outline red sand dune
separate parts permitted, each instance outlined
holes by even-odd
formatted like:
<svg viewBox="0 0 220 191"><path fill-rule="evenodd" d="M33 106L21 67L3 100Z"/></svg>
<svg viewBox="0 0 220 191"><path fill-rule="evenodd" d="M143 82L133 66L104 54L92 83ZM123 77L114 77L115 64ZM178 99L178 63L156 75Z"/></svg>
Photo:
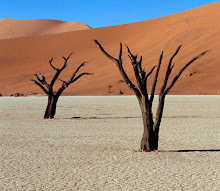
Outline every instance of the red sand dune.
<svg viewBox="0 0 220 191"><path fill-rule="evenodd" d="M53 34L66 32L80 30L90 29L90 27L82 23L76 22L74 21L70 22L55 20L48 19L28 20L18 20L10 19L6 18L8 19L0 19L0 39L4 39L20 37L29 36L39 35L48 34Z"/></svg>
<svg viewBox="0 0 220 191"><path fill-rule="evenodd" d="M0 63L1 71L0 80L1 94L6 95L17 92L23 93L26 95L32 92L43 93L31 80L35 72L40 72L46 76L49 82L54 73L53 69L49 66L48 62L51 57L54 57L54 66L61 67L63 62L62 57L74 52L66 68L60 78L64 80L68 80L72 73L79 64L84 61L90 61L81 71L87 71L95 74L92 76L85 76L65 90L64 95L118 95L120 89L127 94L133 94L124 83L117 83L122 79L116 66L102 54L92 39L97 39L109 53L116 57L118 56L119 44L121 41L129 46L132 52L143 56L143 65L148 72L155 65L157 65L161 51L164 50L164 59L161 68L159 81L156 92L158 92L164 77L164 73L169 59L179 45L182 44L183 46L174 61L176 63L171 78L178 72L183 65L193 57L205 50L210 49L213 50L191 65L183 74L170 92L170 94L218 94L220 81L220 67L219 63L220 57L220 1L190 10L164 17L146 21L116 26L55 34L33 36L11 39L0 40ZM130 63L128 59L125 46L123 51L124 67L130 77L134 81L133 71ZM113 93L108 94L108 87L111 83ZM148 85L151 85L154 73L149 79ZM192 76L186 77L187 73L192 73ZM59 81L58 85L62 84Z"/></svg>

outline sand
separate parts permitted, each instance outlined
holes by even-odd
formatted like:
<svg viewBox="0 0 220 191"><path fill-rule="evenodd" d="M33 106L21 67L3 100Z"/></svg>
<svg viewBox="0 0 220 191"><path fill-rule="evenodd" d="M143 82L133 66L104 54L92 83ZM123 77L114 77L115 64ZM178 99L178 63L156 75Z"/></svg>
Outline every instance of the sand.
<svg viewBox="0 0 220 191"><path fill-rule="evenodd" d="M172 94L186 94L190 95L195 94L219 94L220 86L219 66L220 54L220 48L219 44L220 40L220 1L213 3L190 10L167 16L146 21L128 24L84 30L54 34L48 34L0 40L0 94L7 95L18 92L27 95L34 92L38 93L42 93L41 89L29 80L33 78L35 72L45 75L49 82L54 74L54 70L50 67L48 61L54 56L54 66L61 67L63 63L62 56L67 56L73 51L73 55L69 60L68 66L60 77L63 80L67 81L78 66L85 61L90 62L80 71L94 73L94 75L85 77L66 89L65 95L108 95L108 84L113 86L114 95L119 95L120 88L127 95L132 93L125 83L118 83L122 78L115 64L105 57L92 40L98 39L105 49L114 57L118 57L119 47L120 42L129 46L133 54L137 53L143 56L143 66L148 73L153 66L157 65L162 49L164 52L164 59L162 64L156 92L160 90L165 74L166 69L169 59L181 43L183 46L174 60L175 64L171 80L185 64L195 56L208 49L213 50L198 60L185 70L183 74L170 92ZM132 67L129 60L125 46L123 52L124 67L132 81L135 81ZM150 85L154 78L150 77L148 81ZM56 33L55 28L49 28L53 31ZM38 27L35 32L40 32ZM145 14L144 12L139 14Z"/></svg>
<svg viewBox="0 0 220 191"><path fill-rule="evenodd" d="M220 96L167 96L165 108L160 133L159 152L135 152L139 147L141 136L143 132L140 109L134 96L127 96L123 97L117 96L97 96L91 97L61 97L58 103L57 112L54 120L46 120L42 119L47 100L47 97L23 97L19 98L1 97L0 102L0 190L120 190L219 190L220 186L219 160L220 156L220 120L219 116ZM156 102L153 107L155 110Z"/></svg>

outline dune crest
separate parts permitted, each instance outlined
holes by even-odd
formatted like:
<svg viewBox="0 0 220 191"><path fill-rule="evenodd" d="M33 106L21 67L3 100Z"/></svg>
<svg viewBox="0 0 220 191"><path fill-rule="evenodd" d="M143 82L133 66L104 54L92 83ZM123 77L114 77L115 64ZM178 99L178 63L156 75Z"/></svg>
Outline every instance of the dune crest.
<svg viewBox="0 0 220 191"><path fill-rule="evenodd" d="M4 18L6 19L0 19L0 39L16 38L19 37L30 36L48 34L53 34L66 32L80 30L90 29L91 28L86 25L75 21L69 22L57 20L47 19L27 20L16 20L8 18Z"/></svg>

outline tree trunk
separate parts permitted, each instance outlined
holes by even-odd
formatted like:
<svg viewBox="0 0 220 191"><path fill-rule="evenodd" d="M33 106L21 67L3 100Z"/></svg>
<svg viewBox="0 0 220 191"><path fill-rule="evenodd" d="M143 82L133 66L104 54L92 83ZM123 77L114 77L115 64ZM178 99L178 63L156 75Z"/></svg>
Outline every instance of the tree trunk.
<svg viewBox="0 0 220 191"><path fill-rule="evenodd" d="M153 128L155 135L155 140L156 138L155 144L156 142L155 146L155 150L158 150L158 146L159 134L159 129L162 118L164 106L165 100L165 95L159 95L159 100L156 116L155 123Z"/></svg>
<svg viewBox="0 0 220 191"><path fill-rule="evenodd" d="M56 96L48 96L48 104L45 112L44 119L50 118L54 118L54 116L56 112L56 106L58 99L58 97Z"/></svg>
<svg viewBox="0 0 220 191"><path fill-rule="evenodd" d="M146 101L144 100L139 100L140 107L142 112L142 116L143 122L144 130L141 142L141 151L153 151L155 150L155 146L159 144L155 142L158 141L158 139L156 139L153 129L154 124L153 120L152 107L151 103L146 103Z"/></svg>

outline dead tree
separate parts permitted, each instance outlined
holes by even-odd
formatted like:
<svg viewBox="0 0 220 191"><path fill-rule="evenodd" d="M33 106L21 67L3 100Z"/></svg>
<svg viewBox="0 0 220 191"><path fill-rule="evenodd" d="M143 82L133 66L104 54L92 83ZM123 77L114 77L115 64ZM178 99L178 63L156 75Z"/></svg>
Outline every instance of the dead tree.
<svg viewBox="0 0 220 191"><path fill-rule="evenodd" d="M119 92L121 96L123 94L125 93L122 91L121 92L121 88Z"/></svg>
<svg viewBox="0 0 220 191"><path fill-rule="evenodd" d="M33 80L33 79L30 81L34 81L36 85L38 85L48 96L48 102L46 110L44 116L45 119L50 118L54 118L56 112L56 108L57 102L60 96L67 87L71 84L75 82L84 75L92 75L92 73L87 73L85 72L78 75L77 74L81 67L82 67L88 62L83 62L76 70L68 81L64 81L60 79L59 80L63 82L61 87L55 92L53 89L53 87L55 83L62 71L66 68L68 60L72 54L72 52L67 58L63 57L64 61L64 62L63 66L59 69L52 65L53 57L49 62L50 65L56 72L53 78L52 79L50 84L47 83L45 76L44 76L41 74L38 75L37 73L34 74L37 80Z"/></svg>
<svg viewBox="0 0 220 191"><path fill-rule="evenodd" d="M112 93L111 92L112 85L108 85L109 91L108 93Z"/></svg>
<svg viewBox="0 0 220 191"><path fill-rule="evenodd" d="M195 61L202 56L210 50L207 50L196 56L187 63L179 72L173 79L171 83L167 85L169 77L171 73L174 66L172 62L174 58L178 53L182 45L179 46L169 61L166 72L163 84L160 91L159 96L158 108L157 108L155 120L153 120L152 105L154 99L156 84L157 84L158 76L163 56L163 51L160 56L158 65L153 67L148 73L142 68L142 55L138 61L137 59L137 55L133 55L127 45L126 45L129 57L131 61L136 79L137 85L132 82L125 71L123 67L122 52L122 42L120 45L119 57L118 59L108 54L97 40L94 40L99 47L102 52L111 60L115 62L122 76L129 87L133 91L137 98L141 109L143 121L144 129L143 136L141 141L141 145L140 147L141 151L151 151L158 150L159 130L163 112L164 107L165 97L176 82L184 70ZM150 95L148 94L147 83L148 78L156 67L157 67Z"/></svg>

